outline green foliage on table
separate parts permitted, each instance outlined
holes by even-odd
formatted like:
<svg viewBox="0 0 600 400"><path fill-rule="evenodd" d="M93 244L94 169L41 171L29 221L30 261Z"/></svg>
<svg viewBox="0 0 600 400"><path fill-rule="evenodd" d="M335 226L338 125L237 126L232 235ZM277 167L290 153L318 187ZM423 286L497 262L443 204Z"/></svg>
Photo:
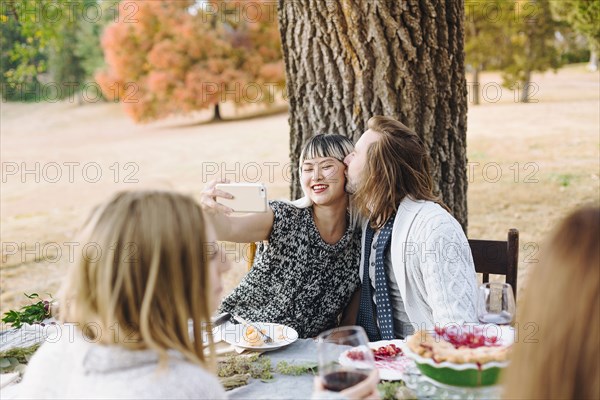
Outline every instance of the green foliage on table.
<svg viewBox="0 0 600 400"><path fill-rule="evenodd" d="M232 390L239 387L247 385L251 374L236 374L231 376L225 377L219 377L219 381L226 391Z"/></svg>
<svg viewBox="0 0 600 400"><path fill-rule="evenodd" d="M316 375L318 368L318 363L314 362L315 363L307 363L295 365L289 363L285 361L280 361L276 367L276 372L285 375L289 375L296 376L311 373L309 374Z"/></svg>
<svg viewBox="0 0 600 400"><path fill-rule="evenodd" d="M378 386L378 390L380 394L382 400L410 399L416 399L416 395L407 387L405 385L403 381L382 381Z"/></svg>
<svg viewBox="0 0 600 400"><path fill-rule="evenodd" d="M244 356L234 355L230 356L225 359L218 362L217 374L219 378L225 378L240 374L246 374L255 379L259 379L263 381L267 381L273 378L271 367L271 361L269 357L261 357L257 354L249 356Z"/></svg>
<svg viewBox="0 0 600 400"><path fill-rule="evenodd" d="M25 296L32 300L39 299L36 303L22 307L19 311L10 310L3 315L2 322L9 324L14 328L20 328L24 323L31 324L39 323L51 316L50 309L51 301L41 299L37 293L33 293L29 295L25 294Z"/></svg>
<svg viewBox="0 0 600 400"><path fill-rule="evenodd" d="M240 355L232 355L224 359L218 361L217 374L222 385L228 391L248 384L249 378L259 379L265 383L273 379L273 371L270 357L255 354L250 356ZM288 375L297 376L305 374L316 375L318 363L307 363L294 365L285 361L281 361L275 366L275 371L283 375Z"/></svg>
<svg viewBox="0 0 600 400"><path fill-rule="evenodd" d="M23 348L14 348L6 351L0 352L0 373L21 372L24 370L26 364L28 364L29 360L33 354L37 351L41 344L38 343L31 346Z"/></svg>

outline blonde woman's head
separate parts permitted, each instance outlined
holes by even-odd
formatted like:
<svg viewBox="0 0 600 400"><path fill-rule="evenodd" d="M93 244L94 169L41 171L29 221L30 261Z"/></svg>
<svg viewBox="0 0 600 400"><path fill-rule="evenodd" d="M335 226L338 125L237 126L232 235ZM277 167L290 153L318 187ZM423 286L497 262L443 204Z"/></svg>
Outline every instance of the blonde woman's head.
<svg viewBox="0 0 600 400"><path fill-rule="evenodd" d="M211 315L217 304L221 288L219 273L227 269L227 264L218 264L218 251L212 230L206 226L201 209L192 198L177 193L157 191L120 192L93 211L85 225L80 239L87 249L70 271L62 296L66 303L60 319L78 324L89 340L105 344L115 344L134 349L154 349L166 360L168 349L177 350L192 362L204 364L203 337ZM192 322L193 328L190 333L188 321ZM207 331L210 344L212 348L212 338Z"/></svg>
<svg viewBox="0 0 600 400"><path fill-rule="evenodd" d="M505 377L505 398L532 399L564 399L597 398L600 394L600 312L600 207L583 207L569 215L555 230L529 279L522 308L518 313L519 342L515 344L513 356Z"/></svg>

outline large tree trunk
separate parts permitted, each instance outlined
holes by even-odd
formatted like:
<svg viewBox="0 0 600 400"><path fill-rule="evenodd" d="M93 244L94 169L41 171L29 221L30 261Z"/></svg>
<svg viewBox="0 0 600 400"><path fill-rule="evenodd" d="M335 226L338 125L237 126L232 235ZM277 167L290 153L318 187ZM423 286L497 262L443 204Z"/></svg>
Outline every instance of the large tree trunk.
<svg viewBox="0 0 600 400"><path fill-rule="evenodd" d="M471 98L473 103L473 105L479 105L480 103L480 89L479 76L481 69L481 67L482 66L478 65L473 68L473 81L471 86L472 94Z"/></svg>
<svg viewBox="0 0 600 400"><path fill-rule="evenodd" d="M395 117L412 128L423 138L431 153L434 179L443 199L466 230L467 222L466 129L467 95L464 67L463 36L464 4L462 0L372 0L366 1L344 0L279 0L279 19L286 70L290 109L291 159L293 166L297 163L303 143L311 136L322 132L341 133L356 140L365 129L367 120L374 115L385 115ZM291 185L292 199L301 196L298 177L295 173Z"/></svg>
<svg viewBox="0 0 600 400"><path fill-rule="evenodd" d="M531 82L531 70L530 72L529 70L525 72L525 76L524 78L523 85L521 93L520 102L525 103L529 103L529 93Z"/></svg>
<svg viewBox="0 0 600 400"><path fill-rule="evenodd" d="M213 121L221 121L222 119L221 113L220 110L220 105L219 103L215 103L214 108Z"/></svg>

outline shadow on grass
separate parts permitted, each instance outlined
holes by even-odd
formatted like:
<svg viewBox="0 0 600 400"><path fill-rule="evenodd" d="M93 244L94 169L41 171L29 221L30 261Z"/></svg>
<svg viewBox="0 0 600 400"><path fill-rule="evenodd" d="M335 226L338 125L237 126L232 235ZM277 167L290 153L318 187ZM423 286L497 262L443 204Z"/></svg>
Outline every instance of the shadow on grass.
<svg viewBox="0 0 600 400"><path fill-rule="evenodd" d="M289 107L286 105L279 105L271 107L263 111L231 118L225 117L218 119L211 118L210 120L202 120L177 124L169 125L170 128L178 128L182 129L208 125L236 122L252 120L283 114L289 112Z"/></svg>

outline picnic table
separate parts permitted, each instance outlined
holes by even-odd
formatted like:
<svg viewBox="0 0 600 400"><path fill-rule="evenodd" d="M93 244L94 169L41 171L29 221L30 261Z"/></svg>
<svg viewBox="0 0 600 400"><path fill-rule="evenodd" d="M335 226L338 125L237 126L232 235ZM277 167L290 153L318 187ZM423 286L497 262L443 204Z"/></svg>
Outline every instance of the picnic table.
<svg viewBox="0 0 600 400"><path fill-rule="evenodd" d="M230 399L259 399L263 398L278 399L310 399L312 394L314 376L311 374L305 374L297 376L285 375L274 372L274 379L269 382L265 382L255 379L251 379L247 385L232 390L227 393ZM298 365L305 364L317 361L317 349L316 342L311 339L300 339L281 349L264 353L260 356L268 356L271 360L273 370L279 361L284 361L293 365Z"/></svg>
<svg viewBox="0 0 600 400"><path fill-rule="evenodd" d="M252 380L245 386L231 390L228 394L230 399L310 399L312 395L314 376L308 374L297 376L290 376L274 373L274 379L266 383L259 380ZM415 366L404 375L404 383L417 398L454 399L488 399L501 398L498 386L482 388L466 388L454 387L433 382L422 376ZM270 357L273 368L279 361L285 361L290 364L297 365L317 362L317 343L312 339L299 339L290 345L280 349L264 353L261 355Z"/></svg>
<svg viewBox="0 0 600 400"><path fill-rule="evenodd" d="M229 399L308 399L312 397L314 376L310 373L294 376L273 372L273 379L264 382L258 379L250 379L247 385L231 390L227 392ZM413 368L404 375L404 382L418 398L475 399L500 398L498 386L483 388L461 388L444 385L430 381L421 375L417 369ZM0 352L17 347L27 347L50 339L56 334L56 330L60 329L58 325L47 325L43 327L39 325L27 325L20 329L0 331ZM304 365L317 362L317 343L312 339L299 339L285 347L264 353L260 357L270 357L273 371L279 362L284 361L291 365ZM2 388L2 399L9 399L14 397L14 390L19 384Z"/></svg>

